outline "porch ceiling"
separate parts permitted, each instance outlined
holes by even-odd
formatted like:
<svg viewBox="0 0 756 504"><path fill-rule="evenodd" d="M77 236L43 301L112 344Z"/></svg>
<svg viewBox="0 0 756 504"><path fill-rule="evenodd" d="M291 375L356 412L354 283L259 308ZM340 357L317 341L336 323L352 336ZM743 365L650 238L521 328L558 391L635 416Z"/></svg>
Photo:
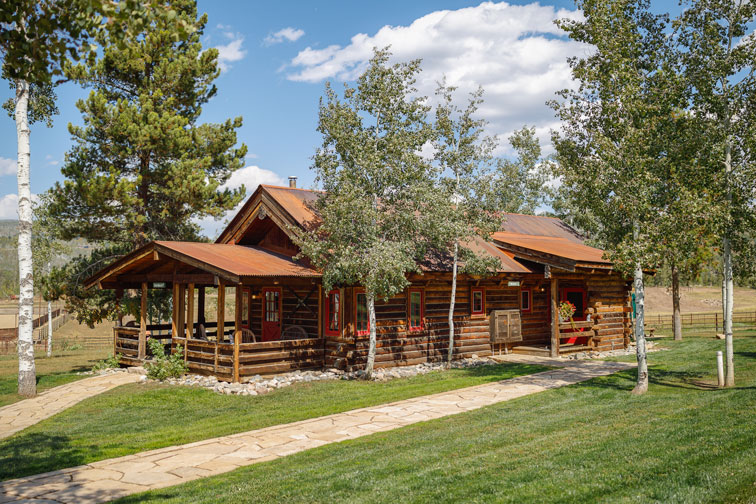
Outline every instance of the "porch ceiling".
<svg viewBox="0 0 756 504"><path fill-rule="evenodd" d="M89 288L99 284L106 288L122 282L155 281L170 281L174 276L178 278L191 276L212 281L213 275L234 283L239 283L248 278L259 277L297 277L312 278L321 276L316 270L302 265L285 256L257 247L211 243L156 241L148 244L101 270L85 281L85 287Z"/></svg>

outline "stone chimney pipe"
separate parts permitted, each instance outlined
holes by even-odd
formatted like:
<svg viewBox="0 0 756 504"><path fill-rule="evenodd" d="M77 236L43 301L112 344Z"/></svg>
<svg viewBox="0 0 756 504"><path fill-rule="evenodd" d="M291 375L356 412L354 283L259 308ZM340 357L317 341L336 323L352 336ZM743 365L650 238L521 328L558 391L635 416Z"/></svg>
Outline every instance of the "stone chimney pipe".
<svg viewBox="0 0 756 504"><path fill-rule="evenodd" d="M296 176L290 176L288 177L289 187L292 188L296 188L296 184L297 178Z"/></svg>

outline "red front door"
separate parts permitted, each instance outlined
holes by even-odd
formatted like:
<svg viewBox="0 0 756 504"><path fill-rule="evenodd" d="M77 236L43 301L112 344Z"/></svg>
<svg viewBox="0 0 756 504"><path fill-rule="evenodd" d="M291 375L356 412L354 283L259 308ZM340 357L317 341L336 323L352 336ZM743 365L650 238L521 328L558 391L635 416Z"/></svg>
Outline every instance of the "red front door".
<svg viewBox="0 0 756 504"><path fill-rule="evenodd" d="M281 339L282 293L282 288L262 288L263 311L262 334L262 341L274 341Z"/></svg>

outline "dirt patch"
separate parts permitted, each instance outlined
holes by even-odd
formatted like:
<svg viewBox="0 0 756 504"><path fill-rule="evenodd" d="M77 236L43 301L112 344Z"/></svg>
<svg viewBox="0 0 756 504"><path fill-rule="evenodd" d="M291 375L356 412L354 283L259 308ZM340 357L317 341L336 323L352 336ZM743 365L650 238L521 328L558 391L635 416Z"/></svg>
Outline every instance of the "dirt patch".
<svg viewBox="0 0 756 504"><path fill-rule="evenodd" d="M681 313L709 313L721 311L722 307L721 296L721 289L717 287L681 287ZM645 291L645 304L648 315L667 314L672 314L672 290L664 287L647 287ZM734 292L734 311L756 311L756 290L745 288L736 288Z"/></svg>

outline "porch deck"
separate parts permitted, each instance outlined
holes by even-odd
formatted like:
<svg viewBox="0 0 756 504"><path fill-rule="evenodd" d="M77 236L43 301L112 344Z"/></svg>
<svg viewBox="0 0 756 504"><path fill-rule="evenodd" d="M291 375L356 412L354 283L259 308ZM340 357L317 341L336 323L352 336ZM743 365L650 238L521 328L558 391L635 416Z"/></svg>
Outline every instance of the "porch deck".
<svg viewBox="0 0 756 504"><path fill-rule="evenodd" d="M170 329L170 324L148 326L149 338L160 340L166 348L166 353L173 353L178 346L182 347L185 362L189 371L198 374L213 375L222 380L231 380L252 376L288 372L298 370L315 369L323 367L325 354L325 340L321 338L307 338L235 344L216 340L217 331L207 331L206 335L207 339L192 339L173 337L169 334L162 336L155 331ZM147 347L140 356L139 339L139 328L131 327L114 327L114 352L120 355L120 364L127 366L142 365L153 357Z"/></svg>

